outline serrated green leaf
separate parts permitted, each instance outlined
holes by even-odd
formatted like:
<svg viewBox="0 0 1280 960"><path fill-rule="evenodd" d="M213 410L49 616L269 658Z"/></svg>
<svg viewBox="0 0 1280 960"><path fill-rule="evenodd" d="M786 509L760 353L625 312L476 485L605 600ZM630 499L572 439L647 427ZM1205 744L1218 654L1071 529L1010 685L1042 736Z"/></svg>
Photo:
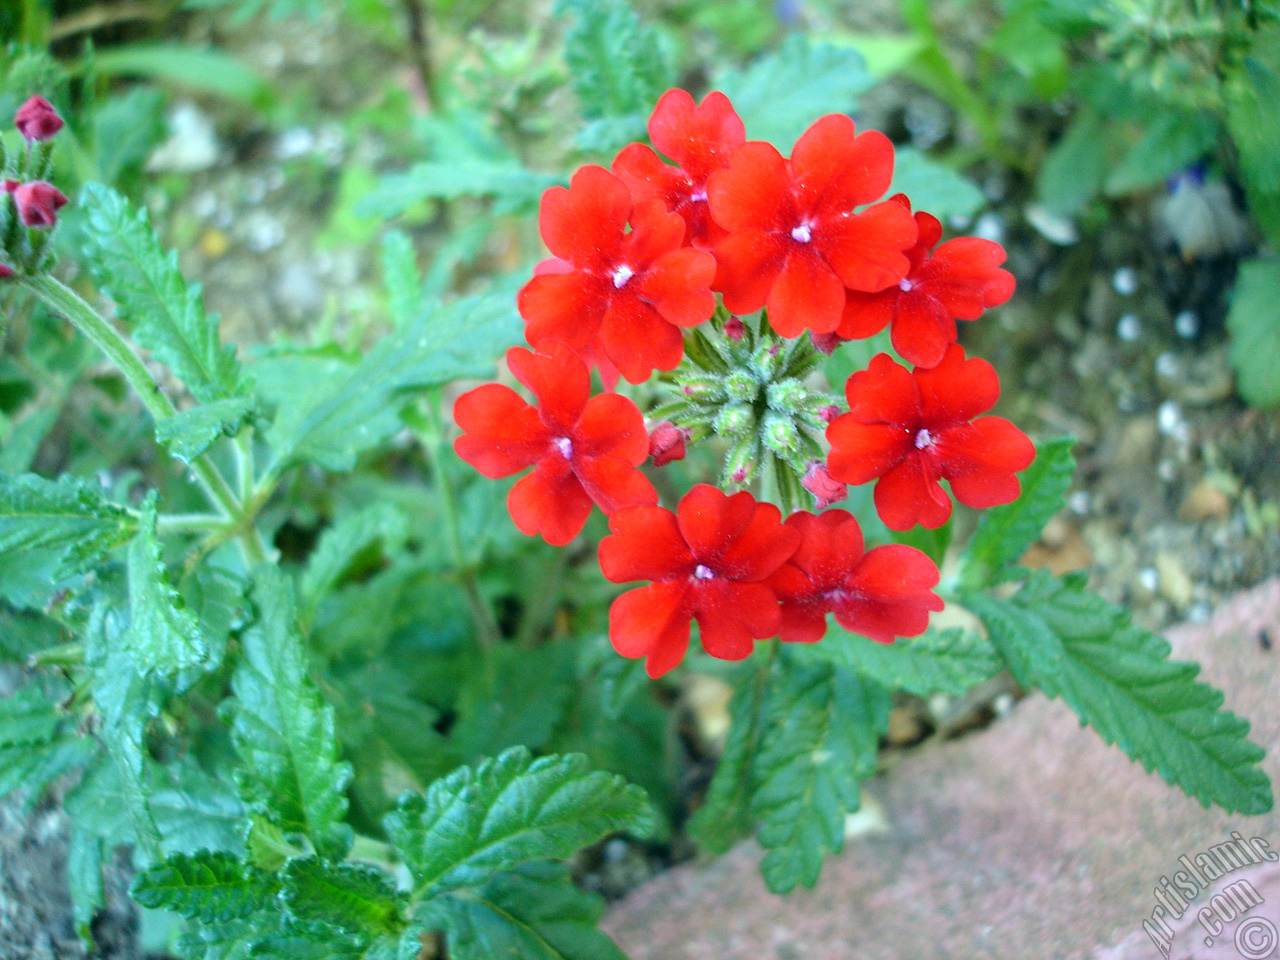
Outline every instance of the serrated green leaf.
<svg viewBox="0 0 1280 960"><path fill-rule="evenodd" d="M556 0L552 16L575 15L574 23L565 32L565 59L584 119L594 121L638 116L647 118L660 95L675 84L676 74L673 52L669 43L652 25L643 24L635 12L622 0ZM624 135L626 139L607 142L599 139L600 127L596 131L596 149L610 154L632 138L629 126L614 129L614 135Z"/></svg>
<svg viewBox="0 0 1280 960"><path fill-rule="evenodd" d="M103 857L103 843L102 838L72 820L70 825L67 847L67 864L66 868L68 889L72 905L72 913L77 933L85 944L91 944L93 939L90 925L96 914L105 903L102 871Z"/></svg>
<svg viewBox="0 0 1280 960"><path fill-rule="evenodd" d="M169 582L156 533L157 514L154 494L143 505L138 532L128 550L127 564L129 601L131 614L130 625L121 640L139 669L167 675L202 663L208 658L208 646L201 627L194 616L184 608L177 592Z"/></svg>
<svg viewBox="0 0 1280 960"><path fill-rule="evenodd" d="M824 44L813 44L803 34L795 33L790 36L776 52L762 57L745 70L728 71L718 76L715 87L729 98L744 122L749 140L767 140L786 155L799 135L815 120L828 113L848 113L855 109L857 98L875 84L875 79L866 71L863 58L857 50Z"/></svg>
<svg viewBox="0 0 1280 960"><path fill-rule="evenodd" d="M323 923L327 927L367 938L376 935L396 935L404 924L394 882L385 872L373 867L352 863L330 863L315 856L291 860L282 874L282 900L293 914L301 920Z"/></svg>
<svg viewBox="0 0 1280 960"><path fill-rule="evenodd" d="M218 49L200 49L185 45L156 43L118 46L93 51L92 67L96 73L142 75L183 85L230 99L248 102L262 99L270 90L255 73L235 58Z"/></svg>
<svg viewBox="0 0 1280 960"><path fill-rule="evenodd" d="M389 503L374 503L366 508L340 516L333 525L325 529L309 558L299 586L303 623L310 623L320 602L339 582L359 555L381 542L385 553L393 553L402 546L408 534L408 521L404 514Z"/></svg>
<svg viewBox="0 0 1280 960"><path fill-rule="evenodd" d="M34 805L54 779L71 770L89 763L97 748L90 737L79 737L58 740L40 744L26 744L0 748L0 799L21 788L25 789L28 805Z"/></svg>
<svg viewBox="0 0 1280 960"><path fill-rule="evenodd" d="M397 941L390 937L383 937L371 942L369 937L343 933L323 924L285 920L254 943L249 956L266 960L285 958L289 960L396 960Z"/></svg>
<svg viewBox="0 0 1280 960"><path fill-rule="evenodd" d="M827 664L789 664L774 684L755 766L759 786L752 799L752 811L760 819L759 842L768 851L760 867L767 886L773 893L786 893L798 885L812 887L817 881L825 849L837 852L843 847L845 815L860 805L859 782L874 772L878 740L887 725L891 698L885 688L851 670Z"/></svg>
<svg viewBox="0 0 1280 960"><path fill-rule="evenodd" d="M38 683L32 682L24 685L0 700L0 747L48 743L54 740L62 723L62 716Z"/></svg>
<svg viewBox="0 0 1280 960"><path fill-rule="evenodd" d="M1194 163L1211 150L1221 135L1220 125L1202 114L1191 114L1166 108L1150 117L1135 141L1107 174L1103 190L1110 196L1120 196L1158 186L1169 176Z"/></svg>
<svg viewBox="0 0 1280 960"><path fill-rule="evenodd" d="M15 477L0 475L0 595L19 605L50 595L59 580L88 569L113 549L129 541L138 527L135 519L127 510L107 501L99 491L88 484L68 477L54 482L32 474Z"/></svg>
<svg viewBox="0 0 1280 960"><path fill-rule="evenodd" d="M987 639L959 628L928 631L916 637L899 638L892 644L881 644L847 632L834 623L829 626L827 635L820 643L795 649L792 654L802 660L825 660L859 671L888 688L906 690L923 697L936 692L959 695L996 674L1004 663Z"/></svg>
<svg viewBox="0 0 1280 960"><path fill-rule="evenodd" d="M30 470L42 442L59 419L62 407L60 403L46 401L45 405L33 410L13 424L8 436L0 447L0 475L7 474L12 475L26 473Z"/></svg>
<svg viewBox="0 0 1280 960"><path fill-rule="evenodd" d="M244 855L246 848L244 833L246 811L229 784L204 772L188 756L164 765L150 785L149 807L162 839L162 848L166 854L193 853L199 850L223 850L239 856Z"/></svg>
<svg viewBox="0 0 1280 960"><path fill-rule="evenodd" d="M588 771L586 758L575 754L534 758L527 749L517 747L474 767L464 767L433 783L423 796L408 793L384 822L389 838L402 855L413 876L418 897L484 883L494 874L531 860L564 858L612 831L629 830L643 835L652 824L644 792L612 774Z"/></svg>
<svg viewBox="0 0 1280 960"><path fill-rule="evenodd" d="M350 764L338 761L332 709L323 705L308 676L291 583L276 568L264 566L255 571L255 586L251 596L258 618L242 637L242 658L230 680L236 699L231 735L244 765L240 770L242 795L287 832L305 832L319 850L344 850L349 842L349 831L342 822L347 804L343 791L350 776Z"/></svg>
<svg viewBox="0 0 1280 960"><path fill-rule="evenodd" d="M175 945L175 954L186 960L247 960L252 956L255 946L280 929L280 913L276 910L264 911L246 917L211 923L188 924Z"/></svg>
<svg viewBox="0 0 1280 960"><path fill-rule="evenodd" d="M1064 507L1074 470L1074 460L1071 453L1075 438L1065 437L1041 442L1037 445L1035 461L1019 475L1021 492L1017 501L986 510L961 559L961 583L970 588L990 586L1018 577L1019 572L1015 566L1018 560L1039 537L1049 519Z"/></svg>
<svg viewBox="0 0 1280 960"><path fill-rule="evenodd" d="M424 919L445 929L450 958L454 960L590 960L625 960L625 955L596 927L602 906L599 899L576 888L560 865L537 863L495 877L480 890L447 894L430 904Z"/></svg>
<svg viewBox="0 0 1280 960"><path fill-rule="evenodd" d="M391 230L384 235L381 250L381 263L383 282L388 298L388 306L393 322L398 326L408 323L422 306L422 279L419 273L415 252L409 236L403 230Z"/></svg>
<svg viewBox="0 0 1280 960"><path fill-rule="evenodd" d="M1078 215L1097 195L1110 165L1105 148L1107 132L1105 120L1093 111L1084 110L1077 114L1059 141L1048 152L1037 176L1036 193L1039 200L1051 212L1060 216Z"/></svg>
<svg viewBox="0 0 1280 960"><path fill-rule="evenodd" d="M500 352L523 337L523 325L509 296L494 294L463 298L427 309L413 322L395 330L375 346L346 376L323 382L281 410L268 438L281 461L308 461L333 471L350 470L360 452L382 442L402 426L398 412L411 393L458 379L491 375Z"/></svg>
<svg viewBox="0 0 1280 960"><path fill-rule="evenodd" d="M132 210L126 198L102 185L90 184L84 188L80 201L86 213L85 241L86 257L97 283L115 302L117 315L132 326L135 339L175 373L200 403L248 395L247 384L233 348L220 344L216 319L205 315L198 284L188 285L178 268L176 252L165 253L149 224L144 210Z"/></svg>
<svg viewBox="0 0 1280 960"><path fill-rule="evenodd" d="M185 917L206 922L219 922L246 917L267 905L279 890L279 883L275 878L253 868L233 855L222 851L202 851L191 855L181 854L173 855L135 877L131 887L131 895L145 908L173 910Z"/></svg>
<svg viewBox="0 0 1280 960"><path fill-rule="evenodd" d="M898 147L895 151L893 180L886 195L904 193L911 199L912 209L927 212L943 220L954 217L967 218L976 215L987 203L981 189L969 178L949 167L932 159L921 151L908 147Z"/></svg>
<svg viewBox="0 0 1280 960"><path fill-rule="evenodd" d="M198 405L155 423L156 439L168 448L173 455L185 463L190 463L207 450L218 438L235 436L256 408L251 397L231 397Z"/></svg>
<svg viewBox="0 0 1280 960"><path fill-rule="evenodd" d="M1280 256L1251 259L1241 264L1227 319L1227 327L1231 334L1230 357L1237 374L1237 387L1242 397L1252 406L1260 408L1269 407L1280 402L1280 326Z"/></svg>
<svg viewBox="0 0 1280 960"><path fill-rule="evenodd" d="M1280 195L1280 173L1275 160L1280 153L1280 27L1274 22L1254 33L1252 45L1228 75L1224 87L1227 102L1226 119L1229 132L1238 150L1241 169L1249 191L1271 196Z"/></svg>
<svg viewBox="0 0 1280 960"><path fill-rule="evenodd" d="M1246 814L1263 813L1272 808L1272 790L1267 775L1257 766L1265 751L1245 739L1250 725L1244 720L1222 709L1223 695L1213 687L1195 680L1197 664L1169 660L1170 647L1164 639L1131 624L1127 612L1084 590L1077 582L1058 579L1038 570L1015 596L1006 600L975 593L966 595L966 605L983 619L996 646L1005 656L1018 682L1061 698L1108 742L1202 803ZM1051 655L1040 650L1044 646L1053 647Z"/></svg>

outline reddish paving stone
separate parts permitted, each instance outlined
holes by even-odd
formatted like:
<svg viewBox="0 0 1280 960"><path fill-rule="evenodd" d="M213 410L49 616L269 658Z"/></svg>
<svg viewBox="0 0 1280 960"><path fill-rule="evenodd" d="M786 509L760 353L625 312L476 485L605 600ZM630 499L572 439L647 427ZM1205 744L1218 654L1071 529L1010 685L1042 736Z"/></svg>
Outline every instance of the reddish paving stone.
<svg viewBox="0 0 1280 960"><path fill-rule="evenodd" d="M1145 960L1162 956L1141 925L1158 906L1153 893L1159 880L1179 869L1178 859L1231 839L1231 830L1265 838L1280 851L1280 813L1246 817L1205 809L1081 727L1066 706L1036 693L986 731L914 754L866 787L885 809L889 831L850 840L843 854L828 860L816 889L779 897L768 893L758 875L759 847L747 842L710 864L681 866L642 886L610 911L604 927L635 960L848 960L1088 958L1092 960ZM1266 583L1226 603L1207 623L1182 625L1167 634L1177 657L1201 662L1203 678L1226 692L1227 707L1251 720L1253 741L1269 749L1263 768L1280 784L1280 716L1274 708L1280 691L1280 648L1264 650L1258 640L1262 628L1280 633L1280 580ZM1261 926L1254 924L1249 955L1233 951L1231 924L1208 950L1195 915L1199 902L1179 921L1170 960L1208 960L1212 956L1262 960ZM1266 902L1245 914L1280 923L1280 870L1266 864L1230 873L1222 882L1250 878Z"/></svg>

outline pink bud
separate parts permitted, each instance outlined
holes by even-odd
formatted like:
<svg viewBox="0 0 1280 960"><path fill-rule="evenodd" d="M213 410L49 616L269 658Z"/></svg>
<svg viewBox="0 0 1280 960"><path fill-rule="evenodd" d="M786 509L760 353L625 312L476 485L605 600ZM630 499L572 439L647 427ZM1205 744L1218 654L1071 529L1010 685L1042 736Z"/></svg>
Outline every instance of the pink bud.
<svg viewBox="0 0 1280 960"><path fill-rule="evenodd" d="M848 485L833 478L822 461L811 461L801 483L803 487L814 495L816 500L816 509L821 510L848 498Z"/></svg>
<svg viewBox="0 0 1280 960"><path fill-rule="evenodd" d="M819 417L826 423L831 423L835 418L839 416L841 412L838 406L832 404L823 407L818 410Z"/></svg>
<svg viewBox="0 0 1280 960"><path fill-rule="evenodd" d="M50 103L40 95L32 95L17 111L14 118L15 125L24 138L30 141L42 141L51 138L63 127L64 122Z"/></svg>
<svg viewBox="0 0 1280 960"><path fill-rule="evenodd" d="M731 481L736 484L740 484L744 483L748 475L748 465L742 465L735 470L731 476Z"/></svg>
<svg viewBox="0 0 1280 960"><path fill-rule="evenodd" d="M726 337L735 342L741 340L745 332L745 326L742 320L735 315L725 321L723 330Z"/></svg>
<svg viewBox="0 0 1280 960"><path fill-rule="evenodd" d="M9 267L3 264L0 264L0 280L13 276L14 271Z"/></svg>
<svg viewBox="0 0 1280 960"><path fill-rule="evenodd" d="M815 333L811 332L810 338L812 344L816 350L825 355L830 355L842 341L840 337L834 332L826 333Z"/></svg>
<svg viewBox="0 0 1280 960"><path fill-rule="evenodd" d="M68 202L67 197L53 185L43 181L31 181L20 185L12 192L20 218L25 225L33 227L51 227L56 224L56 212Z"/></svg>
<svg viewBox="0 0 1280 960"><path fill-rule="evenodd" d="M2 188L4 192L11 193L20 185L19 181L5 178L3 181L0 181L0 188Z"/></svg>
<svg viewBox="0 0 1280 960"><path fill-rule="evenodd" d="M677 427L669 421L664 421L656 426L649 436L649 454L653 459L654 466L660 467L672 461L683 459L686 454L686 444L690 437L690 431Z"/></svg>

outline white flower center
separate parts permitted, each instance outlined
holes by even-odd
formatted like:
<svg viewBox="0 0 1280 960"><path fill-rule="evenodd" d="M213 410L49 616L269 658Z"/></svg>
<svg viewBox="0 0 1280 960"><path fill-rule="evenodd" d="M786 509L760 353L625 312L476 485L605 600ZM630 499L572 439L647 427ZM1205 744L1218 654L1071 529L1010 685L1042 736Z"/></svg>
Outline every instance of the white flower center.
<svg viewBox="0 0 1280 960"><path fill-rule="evenodd" d="M615 288L622 288L634 274L632 268L624 264L618 267L612 274L612 281Z"/></svg>
<svg viewBox="0 0 1280 960"><path fill-rule="evenodd" d="M927 428L922 428L917 434L914 441L916 449L923 449L931 445L935 442L935 438L931 434Z"/></svg>
<svg viewBox="0 0 1280 960"><path fill-rule="evenodd" d="M565 459L569 459L572 457L573 449L572 443L570 439L566 437L562 437L555 440L554 444Z"/></svg>
<svg viewBox="0 0 1280 960"><path fill-rule="evenodd" d="M904 292L910 292L913 288L913 282L907 278L903 278L899 283L900 290Z"/></svg>
<svg viewBox="0 0 1280 960"><path fill-rule="evenodd" d="M702 189L691 193L689 198L690 202L700 202L708 200L708 195L705 189Z"/></svg>
<svg viewBox="0 0 1280 960"><path fill-rule="evenodd" d="M798 242L803 243L807 243L811 241L811 229L809 223L802 223L791 231L792 238Z"/></svg>
<svg viewBox="0 0 1280 960"><path fill-rule="evenodd" d="M702 564L698 564L695 569L694 573L694 577L701 580L706 580L714 577L714 572L708 567Z"/></svg>

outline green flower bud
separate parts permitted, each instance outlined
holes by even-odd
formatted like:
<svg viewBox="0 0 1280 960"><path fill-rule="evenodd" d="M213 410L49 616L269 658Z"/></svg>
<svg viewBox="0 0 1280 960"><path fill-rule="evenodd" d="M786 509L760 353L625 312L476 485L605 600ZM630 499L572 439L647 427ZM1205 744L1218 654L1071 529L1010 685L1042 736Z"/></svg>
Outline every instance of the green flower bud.
<svg viewBox="0 0 1280 960"><path fill-rule="evenodd" d="M796 427L789 417L771 412L765 415L762 424L762 440L766 446L785 458L799 443L799 435Z"/></svg>
<svg viewBox="0 0 1280 960"><path fill-rule="evenodd" d="M809 398L809 393L800 381L788 378L769 385L767 392L767 403L771 409L794 416L802 412Z"/></svg>
<svg viewBox="0 0 1280 960"><path fill-rule="evenodd" d="M764 338L753 352L750 362L751 367L757 378L762 382L771 381L779 371L782 360L782 353L781 344L773 338Z"/></svg>
<svg viewBox="0 0 1280 960"><path fill-rule="evenodd" d="M729 399L741 403L749 403L754 401L758 396L760 385L755 378L745 371L737 370L729 374L723 381L723 389Z"/></svg>
<svg viewBox="0 0 1280 960"><path fill-rule="evenodd" d="M752 433L755 423L754 411L748 404L734 404L724 407L716 417L713 427L717 434L728 439L734 439L744 437Z"/></svg>
<svg viewBox="0 0 1280 960"><path fill-rule="evenodd" d="M758 439L752 435L740 440L733 445L726 456L722 482L726 486L735 485L744 487L750 484L757 474L761 457Z"/></svg>

